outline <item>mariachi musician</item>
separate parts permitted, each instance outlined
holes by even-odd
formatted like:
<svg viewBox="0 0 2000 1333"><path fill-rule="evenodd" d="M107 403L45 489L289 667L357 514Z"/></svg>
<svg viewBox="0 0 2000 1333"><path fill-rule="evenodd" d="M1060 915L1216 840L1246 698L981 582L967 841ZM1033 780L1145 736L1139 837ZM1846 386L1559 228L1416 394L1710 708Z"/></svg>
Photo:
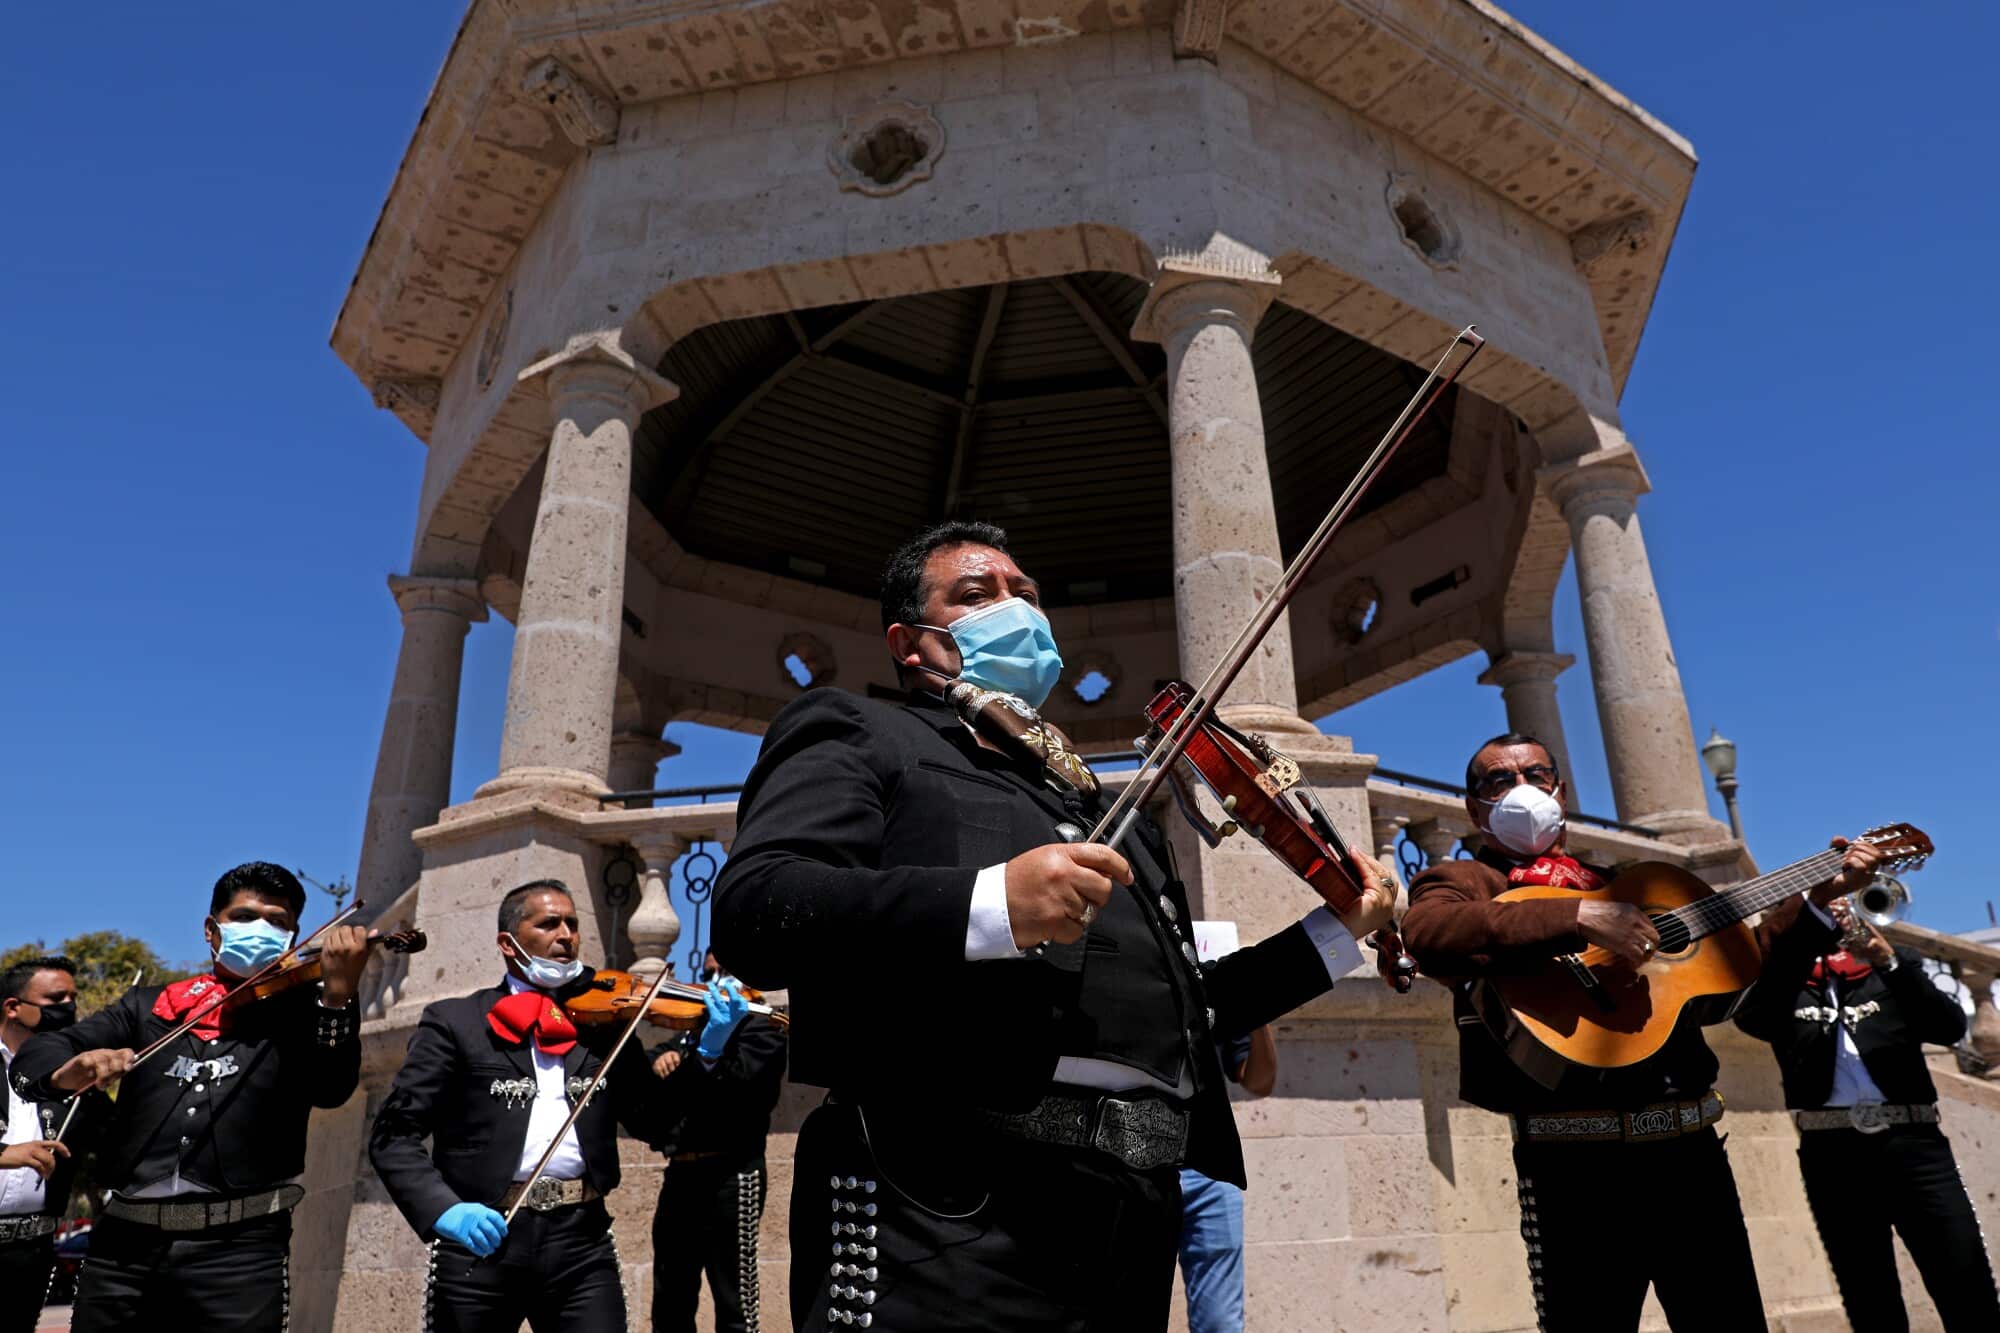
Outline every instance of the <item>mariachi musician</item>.
<svg viewBox="0 0 2000 1333"><path fill-rule="evenodd" d="M240 1004L217 1002L278 961L292 944L307 897L297 878L278 865L252 861L226 872L215 885L203 929L214 960L210 972L163 986L135 987L110 1006L66 1029L35 1035L12 1061L13 1089L30 1100L52 1102L124 1079L97 1150L100 1172L114 1193L95 1224L75 1303L72 1328L87 1333L165 1322L207 1333L282 1329L288 1317L290 1210L300 1199L309 1114L342 1105L357 1087L360 1063L356 987L367 958L368 932L340 925L320 933L321 982Z"/></svg>
<svg viewBox="0 0 2000 1333"><path fill-rule="evenodd" d="M1894 946L1845 899L1829 909L1842 934L1819 957L1792 955L1772 961L1735 1016L1739 1028L1771 1044L1800 1134L1799 1160L1808 1200L1849 1320L1867 1333L1907 1333L1909 1325L1891 1236L1900 1234L1948 1333L2000 1329L2000 1300L1978 1219L1940 1120L1934 1083L1924 1053L1924 1043L1953 1046L1964 1036L1968 1021L1958 999L1932 983L1917 952ZM1759 930L1765 934L1783 924L1779 908Z"/></svg>
<svg viewBox="0 0 2000 1333"><path fill-rule="evenodd" d="M889 559L880 604L887 648L909 693L901 704L820 688L798 698L772 722L739 804L738 835L716 889L715 947L751 985L791 990L793 1080L830 1089L799 1134L793 1185L790 1289L795 1327L1158 1330L1166 1324L1180 1223L1180 1167L1242 1185L1244 1164L1213 1034L1243 1034L1324 992L1361 959L1356 940L1387 920L1395 885L1372 861L1360 903L1341 919L1322 906L1295 925L1207 967L1196 966L1188 900L1160 829L1142 819L1118 849L1077 840L1099 814L1094 789L1076 787L1059 762L1037 763L971 727L939 697L940 682L967 682L1039 708L1062 669L1036 584L1010 557L1004 532L983 522L949 522L914 536Z"/></svg>
<svg viewBox="0 0 2000 1333"><path fill-rule="evenodd" d="M544 878L508 891L498 909L497 947L506 971L498 985L426 1006L371 1133L370 1159L398 1209L432 1249L425 1296L425 1329L512 1333L525 1319L536 1332L625 1329L627 1312L606 1197L620 1182L617 1124L640 1139L655 1139L666 1115L663 1087L637 1044L622 1046L596 1090L590 1087L612 1045L603 1027L578 1026L562 1003L592 990L594 974L578 957L581 941L576 904L564 883Z"/></svg>
<svg viewBox="0 0 2000 1333"><path fill-rule="evenodd" d="M1531 736L1511 732L1481 744L1468 763L1466 809L1482 836L1476 858L1435 863L1412 881L1403 941L1426 973L1454 984L1463 1100L1511 1117L1524 1239L1540 1327L1547 1333L1612 1333L1637 1329L1650 1282L1674 1330L1761 1333L1767 1325L1733 1175L1713 1125L1723 1110L1712 1084L1719 1066L1697 1023L1685 1017L1658 1053L1635 1064L1606 1072L1573 1068L1549 1089L1514 1065L1471 1008L1472 978L1526 971L1594 944L1635 969L1659 948L1659 932L1641 908L1586 896L1612 882L1612 872L1577 860L1566 851L1562 777L1547 747ZM1809 895L1823 903L1867 883L1880 856L1873 845L1847 844L1840 872ZM1773 939L1771 965L1816 954L1833 932L1815 913L1804 913L1798 925ZM1504 891L1538 885L1585 891L1582 899L1494 902Z"/></svg>

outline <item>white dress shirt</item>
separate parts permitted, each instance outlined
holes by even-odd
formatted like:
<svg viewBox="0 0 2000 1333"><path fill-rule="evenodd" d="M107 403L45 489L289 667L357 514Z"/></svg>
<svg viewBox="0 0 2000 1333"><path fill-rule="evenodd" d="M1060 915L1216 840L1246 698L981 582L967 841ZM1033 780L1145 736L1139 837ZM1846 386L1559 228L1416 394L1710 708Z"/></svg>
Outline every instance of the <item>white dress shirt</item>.
<svg viewBox="0 0 2000 1333"><path fill-rule="evenodd" d="M1024 957L1024 952L1015 945L1005 894L1005 863L984 867L976 876L969 914L965 958L970 962ZM1052 1077L1058 1083L1116 1093L1147 1087L1185 1098L1194 1092L1190 1071L1183 1069L1178 1086L1167 1084L1128 1065L1090 1057L1061 1056ZM1319 907L1300 920L1328 972L1330 982L1340 980L1363 961L1359 947L1330 909Z"/></svg>
<svg viewBox="0 0 2000 1333"><path fill-rule="evenodd" d="M530 1034L525 1043L534 1063L537 1091L514 1181L526 1182L569 1115L570 1107L566 1091L566 1077L562 1057L543 1052ZM584 1174L584 1160L579 1140L573 1127L563 1137L543 1174L547 1178L557 1180L578 1179ZM505 980L511 994L535 989L509 972Z"/></svg>
<svg viewBox="0 0 2000 1333"><path fill-rule="evenodd" d="M32 1167L20 1167L0 1171L0 1216L22 1216L41 1212L45 1202L45 1182ZM9 1146L42 1139L38 1104L26 1100L13 1090L10 1073L13 1053L0 1043L0 1080L7 1083L8 1111L4 1143Z"/></svg>

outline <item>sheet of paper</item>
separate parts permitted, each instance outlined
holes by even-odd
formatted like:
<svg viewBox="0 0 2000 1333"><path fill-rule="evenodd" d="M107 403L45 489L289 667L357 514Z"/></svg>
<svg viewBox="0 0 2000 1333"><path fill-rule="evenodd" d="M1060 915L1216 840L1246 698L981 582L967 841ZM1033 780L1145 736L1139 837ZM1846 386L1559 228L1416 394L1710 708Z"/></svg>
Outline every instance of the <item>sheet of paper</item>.
<svg viewBox="0 0 2000 1333"><path fill-rule="evenodd" d="M1235 951L1240 947L1237 925L1234 921L1197 921L1193 923L1194 941L1198 958L1202 962L1213 961Z"/></svg>

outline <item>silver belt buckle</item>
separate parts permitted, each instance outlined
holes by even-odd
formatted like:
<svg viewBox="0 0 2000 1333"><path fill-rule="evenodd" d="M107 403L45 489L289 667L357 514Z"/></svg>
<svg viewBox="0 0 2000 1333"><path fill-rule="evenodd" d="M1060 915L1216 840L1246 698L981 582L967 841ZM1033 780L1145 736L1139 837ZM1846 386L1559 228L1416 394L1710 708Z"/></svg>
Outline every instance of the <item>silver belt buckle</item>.
<svg viewBox="0 0 2000 1333"><path fill-rule="evenodd" d="M537 1180L524 1195L522 1199L523 1205L536 1212L549 1212L563 1203L563 1182L545 1176Z"/></svg>
<svg viewBox="0 0 2000 1333"><path fill-rule="evenodd" d="M1184 1154L1188 1119L1156 1100L1129 1100L1107 1097L1100 1101L1096 1121L1091 1133L1091 1144L1140 1171L1178 1163Z"/></svg>
<svg viewBox="0 0 2000 1333"><path fill-rule="evenodd" d="M1849 1118L1854 1129L1863 1134L1874 1134L1882 1132L1889 1127L1889 1119L1882 1104L1878 1102L1857 1102L1848 1109Z"/></svg>

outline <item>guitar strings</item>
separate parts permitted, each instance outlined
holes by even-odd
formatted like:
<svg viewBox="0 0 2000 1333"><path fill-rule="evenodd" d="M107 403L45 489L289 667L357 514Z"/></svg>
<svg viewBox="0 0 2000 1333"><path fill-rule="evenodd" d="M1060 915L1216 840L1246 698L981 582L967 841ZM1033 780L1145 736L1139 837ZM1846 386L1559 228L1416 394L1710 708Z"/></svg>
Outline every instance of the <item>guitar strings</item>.
<svg viewBox="0 0 2000 1333"><path fill-rule="evenodd" d="M1714 896L1650 917L1660 935L1660 948L1665 952L1678 952L1694 941L1825 880L1824 870L1839 863L1842 853L1834 849L1812 855L1730 892Z"/></svg>

